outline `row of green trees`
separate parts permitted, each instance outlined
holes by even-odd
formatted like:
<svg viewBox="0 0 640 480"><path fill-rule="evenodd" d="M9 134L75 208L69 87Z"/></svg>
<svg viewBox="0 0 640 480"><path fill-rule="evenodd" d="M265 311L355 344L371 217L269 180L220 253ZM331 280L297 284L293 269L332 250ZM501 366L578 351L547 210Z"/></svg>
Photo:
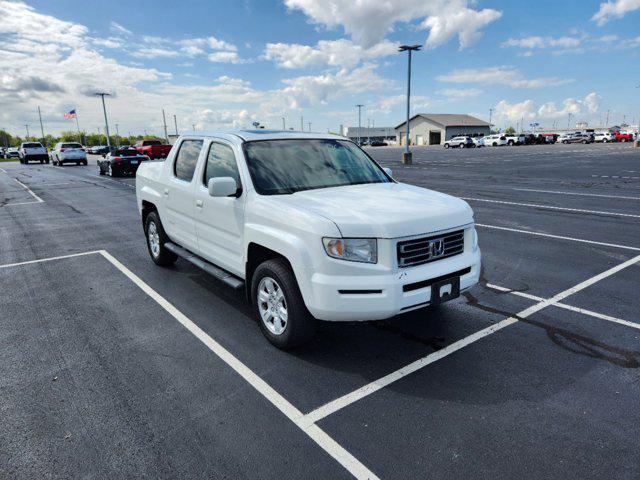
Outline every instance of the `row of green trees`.
<svg viewBox="0 0 640 480"><path fill-rule="evenodd" d="M106 135L94 133L81 132L80 135L76 132L72 131L65 131L59 136L46 135L44 139L45 147L52 148L57 142L79 142L86 146L107 145ZM0 130L0 146L9 147L19 147L22 142L32 141L39 142L43 141L41 137L32 136L26 137L14 136L3 130ZM112 146L125 145L131 145L140 140L157 138L152 136L145 136L141 135L135 136L118 136L110 135L110 142Z"/></svg>

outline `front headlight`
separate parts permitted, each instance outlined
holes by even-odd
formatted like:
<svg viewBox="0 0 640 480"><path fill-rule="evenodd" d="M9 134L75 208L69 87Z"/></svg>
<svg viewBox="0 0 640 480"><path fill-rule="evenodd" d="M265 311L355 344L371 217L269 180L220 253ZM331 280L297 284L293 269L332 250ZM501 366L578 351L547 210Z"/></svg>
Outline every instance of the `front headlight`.
<svg viewBox="0 0 640 480"><path fill-rule="evenodd" d="M348 238L344 239L334 238L323 238L323 242L326 253L331 257L348 261L367 263L377 263L377 243L376 239L360 239Z"/></svg>
<svg viewBox="0 0 640 480"><path fill-rule="evenodd" d="M475 227L473 227L472 230L472 243L473 251L475 252L478 248L478 236Z"/></svg>

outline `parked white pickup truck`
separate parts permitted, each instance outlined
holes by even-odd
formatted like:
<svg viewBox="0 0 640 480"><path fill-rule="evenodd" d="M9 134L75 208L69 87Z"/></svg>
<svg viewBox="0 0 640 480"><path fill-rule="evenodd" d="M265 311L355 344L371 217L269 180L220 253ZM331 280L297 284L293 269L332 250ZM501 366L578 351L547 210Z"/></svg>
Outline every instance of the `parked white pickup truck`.
<svg viewBox="0 0 640 480"><path fill-rule="evenodd" d="M181 257L214 275L233 288L245 289L265 337L282 349L301 344L313 335L316 320L337 321L385 319L410 310L442 304L478 283L481 257L471 207L459 198L397 182L359 147L345 138L329 135L258 130L180 136L166 160L144 162L137 171L136 193L150 255L156 264L167 267Z"/></svg>
<svg viewBox="0 0 640 480"><path fill-rule="evenodd" d="M27 164L31 161L38 161L41 163L49 163L49 156L45 147L41 143L37 142L25 142L20 145L19 152L20 163Z"/></svg>

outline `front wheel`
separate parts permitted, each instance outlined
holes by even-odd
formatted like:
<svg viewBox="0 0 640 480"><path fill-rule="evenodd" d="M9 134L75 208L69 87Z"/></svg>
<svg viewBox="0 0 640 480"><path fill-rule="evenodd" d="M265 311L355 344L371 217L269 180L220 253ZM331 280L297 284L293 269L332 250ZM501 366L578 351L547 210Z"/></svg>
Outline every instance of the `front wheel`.
<svg viewBox="0 0 640 480"><path fill-rule="evenodd" d="M152 259L157 265L165 267L173 264L177 259L177 255L165 248L165 244L169 241L161 223L158 215L156 211L149 213L145 220L145 234L149 253Z"/></svg>
<svg viewBox="0 0 640 480"><path fill-rule="evenodd" d="M459 146L459 148L465 148L465 144L463 143L462 142Z"/></svg>
<svg viewBox="0 0 640 480"><path fill-rule="evenodd" d="M447 149L451 146L447 143L445 143L444 146L445 149Z"/></svg>
<svg viewBox="0 0 640 480"><path fill-rule="evenodd" d="M265 337L275 346L282 349L291 349L306 342L315 334L316 321L306 308L293 271L286 260L280 258L266 261L259 265L252 278L251 285L251 294L255 316Z"/></svg>
<svg viewBox="0 0 640 480"><path fill-rule="evenodd" d="M623 143L626 143L627 139L626 141L626 138L622 138L620 141Z"/></svg>

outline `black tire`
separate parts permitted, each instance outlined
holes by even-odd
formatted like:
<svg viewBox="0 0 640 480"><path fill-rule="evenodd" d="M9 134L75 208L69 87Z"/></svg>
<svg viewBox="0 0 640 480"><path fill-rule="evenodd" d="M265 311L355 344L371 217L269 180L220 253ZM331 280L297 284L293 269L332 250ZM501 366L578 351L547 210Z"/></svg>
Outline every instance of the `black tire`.
<svg viewBox="0 0 640 480"><path fill-rule="evenodd" d="M465 144L463 143L461 143L459 147L460 148L465 148Z"/></svg>
<svg viewBox="0 0 640 480"><path fill-rule="evenodd" d="M88 161L86 160L82 162L82 165L87 166L88 166Z"/></svg>
<svg viewBox="0 0 640 480"><path fill-rule="evenodd" d="M50 162L50 160L48 159L47 160L46 159L44 163L46 164L49 164Z"/></svg>
<svg viewBox="0 0 640 480"><path fill-rule="evenodd" d="M498 146L497 142L493 142L492 146L497 147Z"/></svg>
<svg viewBox="0 0 640 480"><path fill-rule="evenodd" d="M105 174L105 173L102 168L99 167L99 175L104 176Z"/></svg>
<svg viewBox="0 0 640 480"><path fill-rule="evenodd" d="M175 263L178 257L172 252L168 250L164 246L169 240L163 228L158 215L157 212L153 211L146 216L144 227L145 236L149 254L156 265L165 267L170 266ZM150 228L154 229L153 224L158 235L159 245L159 250L157 255L153 253L149 234Z"/></svg>
<svg viewBox="0 0 640 480"><path fill-rule="evenodd" d="M316 319L308 312L298 286L294 273L286 260L280 258L266 261L259 265L255 271L251 280L251 296L254 315L265 337L276 347L286 350L299 346L308 341L313 337L316 327ZM287 320L283 333L275 334L268 329L261 317L258 302L258 289L261 279L269 277L276 281L284 294L287 312Z"/></svg>
<svg viewBox="0 0 640 480"><path fill-rule="evenodd" d="M446 149L450 148L450 146L447 142L446 144L445 142L444 147Z"/></svg>
<svg viewBox="0 0 640 480"><path fill-rule="evenodd" d="M622 138L620 141L623 143L626 143L627 139L626 141L626 138Z"/></svg>

